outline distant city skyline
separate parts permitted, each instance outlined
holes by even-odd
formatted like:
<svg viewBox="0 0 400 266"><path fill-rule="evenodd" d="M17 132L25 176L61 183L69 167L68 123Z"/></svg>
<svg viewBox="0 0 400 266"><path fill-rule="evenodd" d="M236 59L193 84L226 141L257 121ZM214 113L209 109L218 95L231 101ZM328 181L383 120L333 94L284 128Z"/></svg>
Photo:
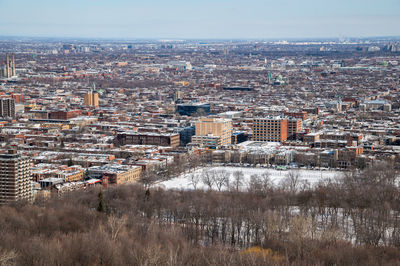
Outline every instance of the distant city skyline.
<svg viewBox="0 0 400 266"><path fill-rule="evenodd" d="M116 0L112 1L102 0L80 0L60 1L40 0L36 1L20 0L0 0L0 8L2 12L0 19L0 36L60 37L93 38L131 38L212 39L251 39L308 38L364 37L383 36L399 36L398 26L400 22L400 1L396 0L341 0L328 2L324 1L306 0L301 1L289 0L278 1L262 0L250 0L246 1L232 0L215 0L191 1L177 0L163 1L159 0L141 1Z"/></svg>

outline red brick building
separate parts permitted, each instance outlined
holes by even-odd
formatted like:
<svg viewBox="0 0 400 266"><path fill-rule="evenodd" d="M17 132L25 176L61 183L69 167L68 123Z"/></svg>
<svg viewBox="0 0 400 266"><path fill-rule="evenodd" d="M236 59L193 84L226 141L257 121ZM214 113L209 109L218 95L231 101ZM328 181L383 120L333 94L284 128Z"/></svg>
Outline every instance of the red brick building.
<svg viewBox="0 0 400 266"><path fill-rule="evenodd" d="M286 118L278 117L268 117L264 118L258 118L254 119L253 124L253 140L256 141L283 142L287 139L288 125L288 121Z"/></svg>
<svg viewBox="0 0 400 266"><path fill-rule="evenodd" d="M49 119L66 120L82 115L82 110L73 110L69 111L61 110L59 111L54 111L49 113Z"/></svg>
<svg viewBox="0 0 400 266"><path fill-rule="evenodd" d="M123 133L119 133L116 138L116 142L120 145L125 145L129 144L138 145L149 145L166 146L175 147L179 146L180 142L180 135L177 133L159 133L149 132L145 133L137 132L125 132Z"/></svg>
<svg viewBox="0 0 400 266"><path fill-rule="evenodd" d="M304 111L286 111L285 110L284 115L287 116L294 118L298 118L303 120L307 119L308 113Z"/></svg>

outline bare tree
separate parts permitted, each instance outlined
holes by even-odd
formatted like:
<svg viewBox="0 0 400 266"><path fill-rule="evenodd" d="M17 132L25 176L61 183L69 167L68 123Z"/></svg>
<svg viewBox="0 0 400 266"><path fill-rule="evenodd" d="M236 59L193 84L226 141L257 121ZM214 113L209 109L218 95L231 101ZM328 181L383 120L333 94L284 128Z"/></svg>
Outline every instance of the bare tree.
<svg viewBox="0 0 400 266"><path fill-rule="evenodd" d="M264 194L267 193L268 190L273 187L273 185L270 178L270 173L266 171L263 173L262 173L260 178L261 178L262 185L262 189Z"/></svg>
<svg viewBox="0 0 400 266"><path fill-rule="evenodd" d="M146 171L142 173L141 181L146 189L150 188L153 183L159 179L157 178L159 178L155 172L155 171L150 170L146 170Z"/></svg>
<svg viewBox="0 0 400 266"><path fill-rule="evenodd" d="M241 187L243 184L244 175L242 171L235 171L233 174L233 185L232 183L233 188L237 191L239 191Z"/></svg>
<svg viewBox="0 0 400 266"><path fill-rule="evenodd" d="M192 185L195 191L197 188L198 184L200 181L200 175L196 173L193 173L189 175L190 185Z"/></svg>
<svg viewBox="0 0 400 266"><path fill-rule="evenodd" d="M214 180L214 183L217 187L218 191L221 191L223 185L226 184L227 180L228 180L229 183L229 179L230 175L227 171L223 170L218 170L220 171L215 171L213 176Z"/></svg>
<svg viewBox="0 0 400 266"><path fill-rule="evenodd" d="M18 255L16 251L13 250L9 251L5 250L1 250L0 253L0 265L4 266L7 265L16 265L15 261Z"/></svg>
<svg viewBox="0 0 400 266"><path fill-rule="evenodd" d="M292 170L287 173L286 177L282 180L281 185L286 189L287 189L292 192L296 192L300 183L300 175L298 171Z"/></svg>
<svg viewBox="0 0 400 266"><path fill-rule="evenodd" d="M107 221L108 229L110 230L111 238L114 241L116 241L123 227L126 225L127 217L123 216L122 217L118 217L114 215L109 215Z"/></svg>
<svg viewBox="0 0 400 266"><path fill-rule="evenodd" d="M301 191L306 191L310 189L311 188L310 183L308 180L300 180L299 185Z"/></svg>
<svg viewBox="0 0 400 266"><path fill-rule="evenodd" d="M187 160L189 165L189 169L192 170L196 170L196 168L200 166L201 162L201 157L195 154L192 154L188 156Z"/></svg>
<svg viewBox="0 0 400 266"><path fill-rule="evenodd" d="M250 176L250 180L248 182L248 191L251 192L260 193L262 190L262 181L261 176L257 174L254 174Z"/></svg>
<svg viewBox="0 0 400 266"><path fill-rule="evenodd" d="M215 178L214 177L215 174L214 171L207 171L207 170L202 172L202 182L206 185L208 186L209 190L212 190L212 186L213 188Z"/></svg>
<svg viewBox="0 0 400 266"><path fill-rule="evenodd" d="M224 184L227 190L230 190L231 186L230 181L230 176L231 176L228 172L229 176L228 179L227 177Z"/></svg>

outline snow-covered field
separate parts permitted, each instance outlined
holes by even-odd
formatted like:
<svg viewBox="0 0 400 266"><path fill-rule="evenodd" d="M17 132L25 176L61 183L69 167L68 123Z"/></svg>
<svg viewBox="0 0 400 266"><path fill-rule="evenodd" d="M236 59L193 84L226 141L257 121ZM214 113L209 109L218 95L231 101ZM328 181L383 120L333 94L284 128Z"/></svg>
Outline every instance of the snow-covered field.
<svg viewBox="0 0 400 266"><path fill-rule="evenodd" d="M225 170L229 175L229 183L234 183L234 178L233 173L240 170L243 174L243 177L241 189L246 189L252 175L260 175L267 173L273 185L279 186L291 171L299 175L299 183L307 182L312 186L320 181L337 178L344 173L339 171L317 170L281 170L261 168L232 167L209 167L198 169L195 172L182 174L181 176L170 180L158 183L157 185L166 189L194 189L191 179L191 175L197 175L198 177L197 189L208 189L208 187L202 180L201 176L204 171L216 171ZM216 183L214 184L212 189L217 189ZM226 184L221 189L227 189Z"/></svg>

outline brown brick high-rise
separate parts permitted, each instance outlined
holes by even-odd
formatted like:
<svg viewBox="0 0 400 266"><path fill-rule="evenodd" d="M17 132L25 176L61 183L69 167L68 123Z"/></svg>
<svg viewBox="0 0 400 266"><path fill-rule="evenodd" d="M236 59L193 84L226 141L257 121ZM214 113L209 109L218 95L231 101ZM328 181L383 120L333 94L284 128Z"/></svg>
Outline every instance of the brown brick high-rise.
<svg viewBox="0 0 400 266"><path fill-rule="evenodd" d="M286 118L278 117L268 117L264 118L255 118L253 122L253 141L279 142L284 142L287 138L287 129L288 123Z"/></svg>

